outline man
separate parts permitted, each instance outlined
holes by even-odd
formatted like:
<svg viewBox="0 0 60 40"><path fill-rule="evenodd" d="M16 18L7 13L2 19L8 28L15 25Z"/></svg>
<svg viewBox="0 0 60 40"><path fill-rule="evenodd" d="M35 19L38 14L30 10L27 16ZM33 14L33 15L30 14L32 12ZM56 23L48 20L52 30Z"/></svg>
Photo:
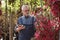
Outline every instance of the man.
<svg viewBox="0 0 60 40"><path fill-rule="evenodd" d="M35 18L29 15L29 6L28 5L24 5L23 4L22 9L23 16L19 17L18 20L17 26L15 27L15 31L19 32L18 33L18 40L30 40L31 38L32 37L33 37L35 30L34 26L35 20Z"/></svg>

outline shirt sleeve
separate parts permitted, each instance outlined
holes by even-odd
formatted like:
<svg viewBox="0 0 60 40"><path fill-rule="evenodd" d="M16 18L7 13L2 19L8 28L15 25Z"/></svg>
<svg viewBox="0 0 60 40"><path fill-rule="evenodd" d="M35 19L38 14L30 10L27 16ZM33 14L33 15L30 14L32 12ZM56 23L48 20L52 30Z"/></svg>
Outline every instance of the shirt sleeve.
<svg viewBox="0 0 60 40"><path fill-rule="evenodd" d="M16 30L18 27L18 25L22 24L22 19L20 18L22 17L18 18L17 23L14 29L15 33L16 31Z"/></svg>
<svg viewBox="0 0 60 40"><path fill-rule="evenodd" d="M22 17L20 17L19 19L18 17L17 24L22 24Z"/></svg>

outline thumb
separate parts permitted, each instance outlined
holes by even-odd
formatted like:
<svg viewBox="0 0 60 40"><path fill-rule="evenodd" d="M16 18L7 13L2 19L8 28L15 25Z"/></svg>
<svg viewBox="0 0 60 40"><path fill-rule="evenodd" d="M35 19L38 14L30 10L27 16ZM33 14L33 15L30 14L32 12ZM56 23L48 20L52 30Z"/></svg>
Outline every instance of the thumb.
<svg viewBox="0 0 60 40"><path fill-rule="evenodd" d="M25 29L25 25L24 27L21 28L24 29Z"/></svg>

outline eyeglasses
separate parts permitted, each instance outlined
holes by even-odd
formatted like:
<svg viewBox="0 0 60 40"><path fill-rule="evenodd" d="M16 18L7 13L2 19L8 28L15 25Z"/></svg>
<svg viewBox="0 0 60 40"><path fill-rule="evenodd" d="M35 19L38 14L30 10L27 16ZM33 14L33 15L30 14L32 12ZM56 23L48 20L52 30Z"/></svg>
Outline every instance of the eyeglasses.
<svg viewBox="0 0 60 40"><path fill-rule="evenodd" d="M30 10L24 10L26 12Z"/></svg>

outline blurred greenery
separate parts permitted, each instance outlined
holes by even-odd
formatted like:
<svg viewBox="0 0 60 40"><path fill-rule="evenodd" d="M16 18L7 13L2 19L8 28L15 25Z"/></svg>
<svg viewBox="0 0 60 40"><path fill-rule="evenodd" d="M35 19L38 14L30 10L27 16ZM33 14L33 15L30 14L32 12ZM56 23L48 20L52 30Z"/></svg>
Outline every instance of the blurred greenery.
<svg viewBox="0 0 60 40"><path fill-rule="evenodd" d="M5 3L5 5L5 7L3 7L2 8L3 11L4 9L5 11L6 5L7 2L7 9L8 7L7 11L9 11L11 6L11 10L16 12L18 11L16 10L19 10L22 3L22 5L25 4L31 5L30 6L33 11L37 6L39 6L44 5L44 1L38 0L6 0L8 1L4 0L3 0ZM3 6L4 6L3 4L4 4L4 2L2 5ZM32 9L32 8L33 8L34 9Z"/></svg>
<svg viewBox="0 0 60 40"><path fill-rule="evenodd" d="M15 24L17 23L17 19L20 15L21 17L21 6L25 4L28 4L30 7L31 11L35 11L36 7L38 7L38 6L42 8L43 8L44 12L43 11L43 15L49 18L50 20L52 16L51 17L50 11L50 7L45 5L45 2L42 0L2 0L1 3L0 8L2 11L2 16L0 16L0 20L3 20L2 24L3 22L3 29L5 32L5 34L9 34L8 33L9 28L7 27L11 27L10 26L12 22L12 26L15 27ZM11 22L11 20L12 20L12 21Z"/></svg>

